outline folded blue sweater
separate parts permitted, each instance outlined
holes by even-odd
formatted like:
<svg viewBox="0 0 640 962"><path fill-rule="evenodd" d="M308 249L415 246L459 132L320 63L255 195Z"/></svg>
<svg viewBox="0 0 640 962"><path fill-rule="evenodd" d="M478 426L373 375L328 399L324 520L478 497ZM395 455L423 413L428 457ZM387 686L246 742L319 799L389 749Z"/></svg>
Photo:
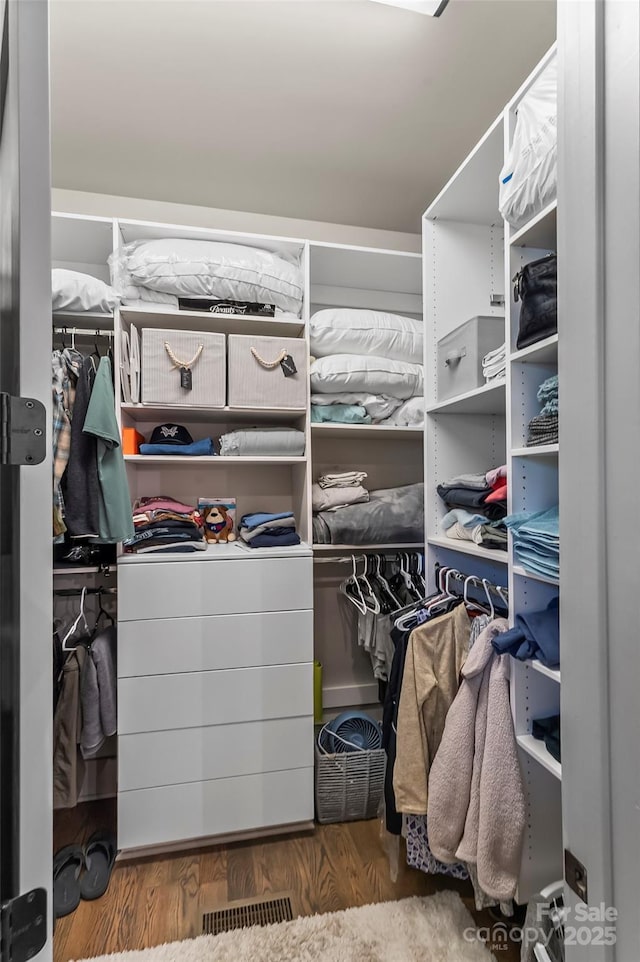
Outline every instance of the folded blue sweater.
<svg viewBox="0 0 640 962"><path fill-rule="evenodd" d="M559 652L559 600L555 596L545 610L525 613L516 615L514 628L496 635L492 641L493 648L498 654L509 653L519 660L527 660L536 657L546 668L556 668L560 665Z"/></svg>
<svg viewBox="0 0 640 962"><path fill-rule="evenodd" d="M141 444L139 450L141 455L161 455L184 456L211 456L216 454L212 438L206 438L186 445L166 444Z"/></svg>

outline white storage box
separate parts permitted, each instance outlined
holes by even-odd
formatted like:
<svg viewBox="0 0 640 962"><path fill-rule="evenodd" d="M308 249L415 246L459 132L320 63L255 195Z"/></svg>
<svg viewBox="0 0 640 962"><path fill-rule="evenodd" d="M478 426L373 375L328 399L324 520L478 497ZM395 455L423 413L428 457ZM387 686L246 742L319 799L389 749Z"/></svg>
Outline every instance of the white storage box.
<svg viewBox="0 0 640 962"><path fill-rule="evenodd" d="M481 387L486 383L483 375L482 360L485 355L499 347L505 340L505 318L496 316L475 316L439 340L437 346L437 397L438 401L457 396Z"/></svg>
<svg viewBox="0 0 640 962"><path fill-rule="evenodd" d="M166 330L142 328L142 357L141 366L142 388L141 401L148 404L182 404L192 407L224 407L226 398L226 378L225 335L217 333ZM188 368L191 378L183 372L182 367ZM191 389L186 386L190 379Z"/></svg>
<svg viewBox="0 0 640 962"><path fill-rule="evenodd" d="M306 340L302 339L264 336L228 335L228 405L236 407L301 409L306 407L308 384L308 357ZM287 358L292 358L297 372L286 377L281 361L290 367Z"/></svg>

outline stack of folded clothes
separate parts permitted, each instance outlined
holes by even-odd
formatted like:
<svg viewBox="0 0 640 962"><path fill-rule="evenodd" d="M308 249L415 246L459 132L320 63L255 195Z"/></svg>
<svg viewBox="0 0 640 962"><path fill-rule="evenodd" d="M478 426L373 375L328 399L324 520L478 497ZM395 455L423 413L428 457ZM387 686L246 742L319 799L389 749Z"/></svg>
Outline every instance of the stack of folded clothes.
<svg viewBox="0 0 640 962"><path fill-rule="evenodd" d="M335 511L348 505L369 501L369 493L362 483L367 477L366 472L348 472L323 475L312 487L312 508L315 513L326 511Z"/></svg>
<svg viewBox="0 0 640 962"><path fill-rule="evenodd" d="M271 513L260 512L243 516L240 521L240 537L248 547L256 549L261 548L286 547L300 544L300 537L296 530L296 521L293 512Z"/></svg>
<svg viewBox="0 0 640 962"><path fill-rule="evenodd" d="M134 537L123 542L125 552L142 554L161 553L190 553L207 550L203 532L202 520L196 508L186 505L169 497L160 496L151 498L142 498L135 502L133 510Z"/></svg>
<svg viewBox="0 0 640 962"><path fill-rule="evenodd" d="M522 512L505 518L505 524L512 533L515 559L529 572L557 580L559 576L559 514L557 505L544 511L536 512Z"/></svg>
<svg viewBox="0 0 640 962"><path fill-rule="evenodd" d="M483 369L483 375L487 383L492 383L500 380L504 380L506 376L506 341L498 348L484 356L482 361Z"/></svg>
<svg viewBox="0 0 640 962"><path fill-rule="evenodd" d="M501 466L486 473L474 474L462 474L452 478L437 487L438 493L449 509L442 521L446 536L453 540L470 541L480 546L492 549L507 550L507 531L503 521L507 511L507 497L506 466Z"/></svg>
<svg viewBox="0 0 640 962"><path fill-rule="evenodd" d="M148 443L140 443L139 454L149 456L165 455L178 456L212 456L216 454L212 438L207 438L194 442L192 436L184 426L170 423L160 425L154 428Z"/></svg>
<svg viewBox="0 0 640 962"><path fill-rule="evenodd" d="M537 393L537 398L542 407L540 414L532 418L528 426L528 433L527 446L554 444L558 442L559 409L558 404L558 376L554 375L542 382Z"/></svg>
<svg viewBox="0 0 640 962"><path fill-rule="evenodd" d="M227 457L253 457L260 456L283 457L292 457L303 456L305 452L305 435L303 431L290 428L267 427L263 428L253 427L254 428L239 429L225 434L220 437L220 455Z"/></svg>
<svg viewBox="0 0 640 962"><path fill-rule="evenodd" d="M526 612L516 615L514 627L504 632L497 633L492 640L493 649L499 654L510 653L514 658L524 661L537 658L545 667L552 669L558 668L560 663L559 650L559 599L555 596L544 610Z"/></svg>

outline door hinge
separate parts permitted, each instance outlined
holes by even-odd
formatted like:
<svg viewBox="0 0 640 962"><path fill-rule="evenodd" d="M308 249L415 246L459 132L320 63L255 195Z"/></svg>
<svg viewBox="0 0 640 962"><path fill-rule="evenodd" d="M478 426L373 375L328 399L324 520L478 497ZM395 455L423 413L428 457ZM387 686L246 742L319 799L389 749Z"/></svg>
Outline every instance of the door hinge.
<svg viewBox="0 0 640 962"><path fill-rule="evenodd" d="M44 461L46 454L46 412L43 404L35 399L18 397L2 392L0 395L1 403L0 463L10 465L35 465Z"/></svg>
<svg viewBox="0 0 640 962"><path fill-rule="evenodd" d="M1 933L0 952L1 962L26 962L36 956L46 944L47 936L47 891L43 888L37 888L4 903L0 907L0 929Z"/></svg>
<svg viewBox="0 0 640 962"><path fill-rule="evenodd" d="M564 853L565 869L565 881L572 890L583 902L588 903L588 880L586 867L566 848Z"/></svg>

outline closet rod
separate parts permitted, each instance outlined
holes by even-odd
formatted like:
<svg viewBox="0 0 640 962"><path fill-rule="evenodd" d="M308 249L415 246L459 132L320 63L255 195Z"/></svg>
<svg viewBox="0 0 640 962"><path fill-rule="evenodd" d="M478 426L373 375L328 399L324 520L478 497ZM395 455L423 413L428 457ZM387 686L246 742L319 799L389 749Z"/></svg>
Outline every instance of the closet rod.
<svg viewBox="0 0 640 962"><path fill-rule="evenodd" d="M414 549L405 551L399 549L392 552L379 551L381 552L372 551L367 554L355 554L355 553L325 557L314 557L314 563L319 564L337 563L344 564L350 563L354 560L357 562L361 562L371 558L380 557L394 561L397 559L398 555L406 554L410 556L422 555L423 553Z"/></svg>
<svg viewBox="0 0 640 962"><path fill-rule="evenodd" d="M462 572L457 569L436 563L435 570L436 585L438 582L439 574L442 569L449 572L449 577L459 581L467 581L473 586L489 590L493 592L502 598L503 596L508 598L508 588L496 585L486 579L482 579L480 576L473 574L469 575Z"/></svg>
<svg viewBox="0 0 640 962"><path fill-rule="evenodd" d="M107 330L91 328L59 327L53 326L53 334L71 335L76 337L81 336L85 336L90 338L98 336L101 337L113 338L115 333L111 330Z"/></svg>
<svg viewBox="0 0 640 962"><path fill-rule="evenodd" d="M82 596L84 592L84 596L95 595L100 595L104 594L111 595L116 595L118 590L114 587L102 587L100 588L80 588L58 589L54 589L53 594L57 596L68 597Z"/></svg>

